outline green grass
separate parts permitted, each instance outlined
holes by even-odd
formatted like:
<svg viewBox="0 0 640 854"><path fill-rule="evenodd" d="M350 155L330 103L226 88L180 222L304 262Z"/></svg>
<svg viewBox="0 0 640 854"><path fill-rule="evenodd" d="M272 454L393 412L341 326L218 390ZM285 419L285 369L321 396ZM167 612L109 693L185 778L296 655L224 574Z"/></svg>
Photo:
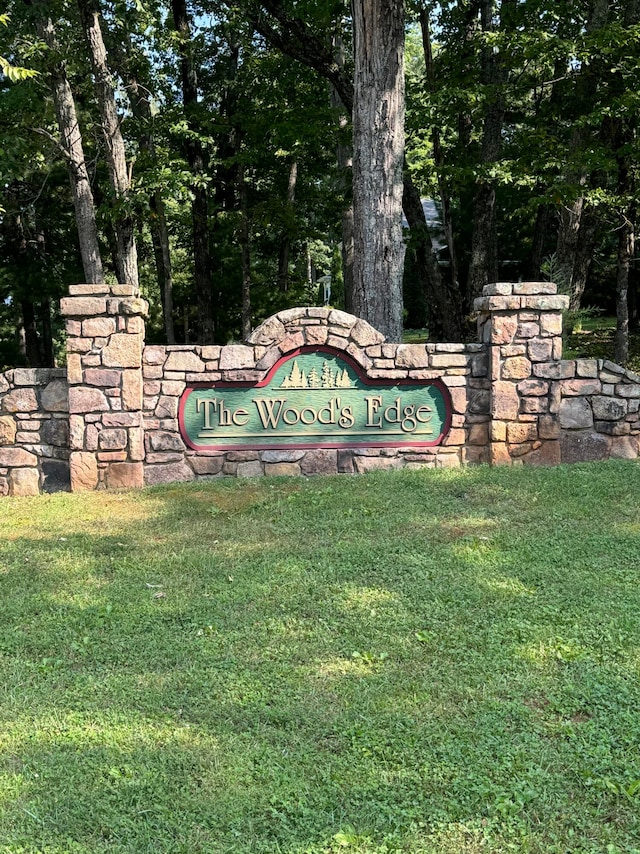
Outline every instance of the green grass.
<svg viewBox="0 0 640 854"><path fill-rule="evenodd" d="M425 854L429 852L639 852L640 833L640 464L614 462L543 470L476 468L306 480L219 481L125 494L62 495L3 500L0 506L0 853L5 854L149 854L211 852L254 854Z"/></svg>
<svg viewBox="0 0 640 854"><path fill-rule="evenodd" d="M564 358L593 358L608 359L615 362L615 349L616 319L609 317L593 317L582 320L567 339L565 347ZM629 340L629 358L626 367L640 375L640 330L630 332Z"/></svg>

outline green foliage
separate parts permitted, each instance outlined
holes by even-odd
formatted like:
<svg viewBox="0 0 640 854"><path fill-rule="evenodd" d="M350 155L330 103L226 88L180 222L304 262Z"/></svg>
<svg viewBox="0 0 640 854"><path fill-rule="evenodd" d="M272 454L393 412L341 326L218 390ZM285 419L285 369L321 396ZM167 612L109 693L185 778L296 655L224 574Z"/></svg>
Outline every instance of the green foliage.
<svg viewBox="0 0 640 854"><path fill-rule="evenodd" d="M0 731L0 851L23 852L142 854L159 851L318 854L452 854L465 851L590 852L637 850L640 744L637 650L640 643L638 577L640 468L637 463L614 462L543 470L470 468L464 470L381 473L361 478L226 480L125 494L55 495L36 500L4 499L0 523Z"/></svg>

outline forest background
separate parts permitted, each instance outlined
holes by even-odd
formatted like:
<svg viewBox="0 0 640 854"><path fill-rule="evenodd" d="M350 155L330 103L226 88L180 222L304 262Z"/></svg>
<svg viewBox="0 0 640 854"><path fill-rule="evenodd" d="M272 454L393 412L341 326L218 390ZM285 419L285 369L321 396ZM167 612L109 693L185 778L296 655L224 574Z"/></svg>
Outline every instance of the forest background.
<svg viewBox="0 0 640 854"><path fill-rule="evenodd" d="M287 306L321 303L330 276L332 306L354 310L352 138L354 16L344 0L206 0L202 2L143 0L7 0L0 19L0 365L50 365L61 358L61 327L56 305L71 283L105 281L137 283L152 307L146 337L152 342L239 341L264 318ZM628 329L638 322L638 271L635 248L640 80L640 0L464 0L439 3L374 1L405 21L406 145L403 176L404 328L428 328L430 339L455 341L474 336L469 320L473 299L489 281L551 278L570 296L572 311L591 304L617 315L616 360L628 360Z"/></svg>

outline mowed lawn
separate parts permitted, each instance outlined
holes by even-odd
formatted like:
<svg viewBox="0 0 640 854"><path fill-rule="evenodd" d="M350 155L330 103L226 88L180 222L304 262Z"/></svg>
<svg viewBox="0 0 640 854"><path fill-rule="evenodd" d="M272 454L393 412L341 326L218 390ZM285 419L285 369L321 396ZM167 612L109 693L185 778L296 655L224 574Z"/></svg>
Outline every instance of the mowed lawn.
<svg viewBox="0 0 640 854"><path fill-rule="evenodd" d="M541 470L476 468L303 479L223 480L130 493L48 496L0 501L0 853L5 854L147 854L212 852L252 854L391 854L395 852L640 852L640 464L619 462Z"/></svg>

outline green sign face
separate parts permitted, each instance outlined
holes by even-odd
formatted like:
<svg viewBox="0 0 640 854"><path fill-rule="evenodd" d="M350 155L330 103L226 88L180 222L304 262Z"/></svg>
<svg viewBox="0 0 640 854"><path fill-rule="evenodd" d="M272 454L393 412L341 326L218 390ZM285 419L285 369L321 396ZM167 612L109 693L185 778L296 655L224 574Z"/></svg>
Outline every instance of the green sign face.
<svg viewBox="0 0 640 854"><path fill-rule="evenodd" d="M188 387L182 395L179 411L180 431L187 445L200 452L241 449L332 448L362 446L372 447L429 446L439 444L449 430L451 415L448 391L440 382L392 381L374 383L367 381L349 358L328 348L304 348L279 360L261 384L219 383L214 385Z"/></svg>

